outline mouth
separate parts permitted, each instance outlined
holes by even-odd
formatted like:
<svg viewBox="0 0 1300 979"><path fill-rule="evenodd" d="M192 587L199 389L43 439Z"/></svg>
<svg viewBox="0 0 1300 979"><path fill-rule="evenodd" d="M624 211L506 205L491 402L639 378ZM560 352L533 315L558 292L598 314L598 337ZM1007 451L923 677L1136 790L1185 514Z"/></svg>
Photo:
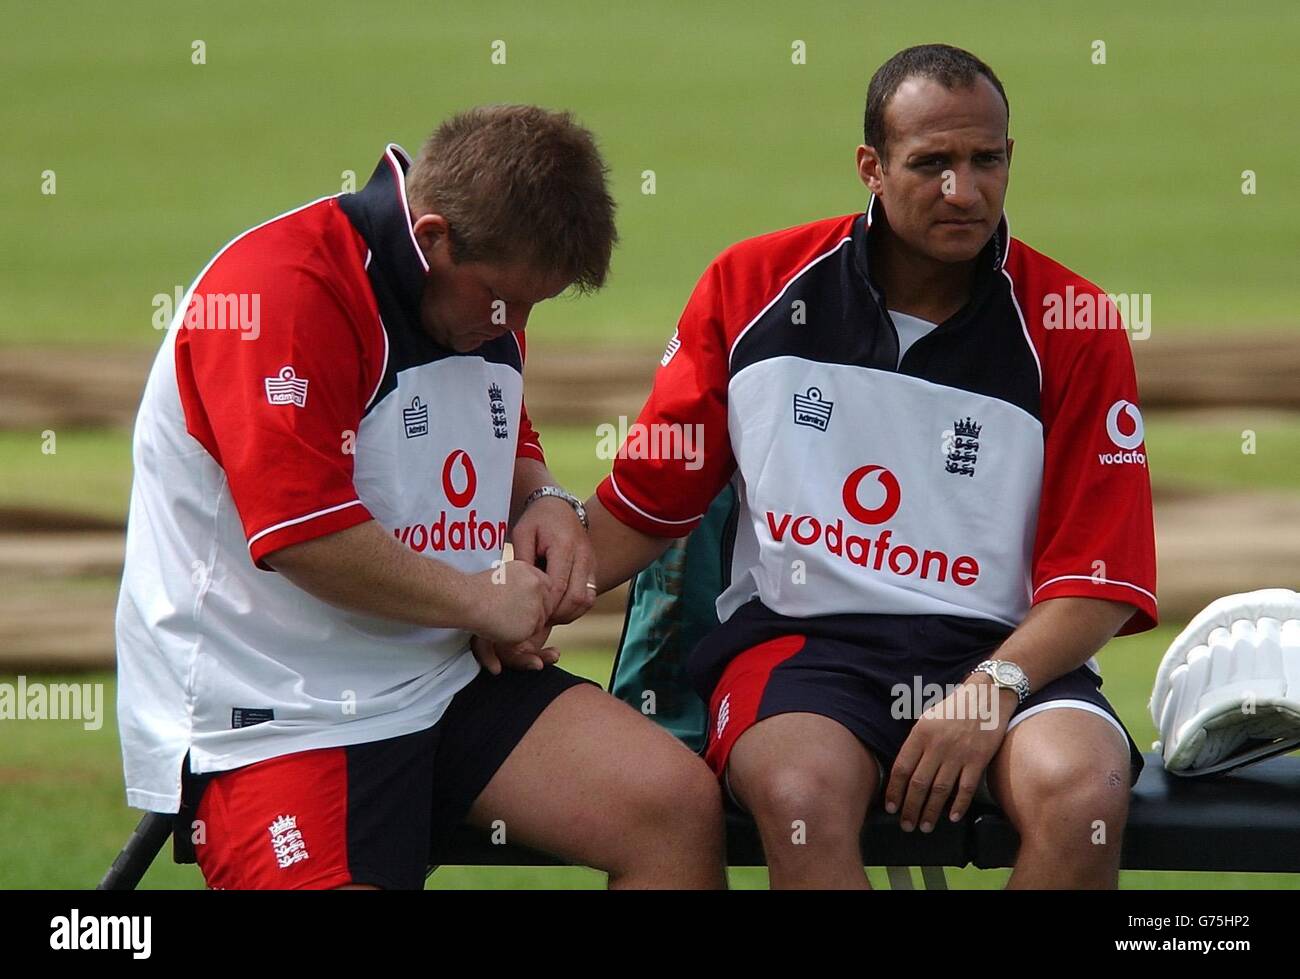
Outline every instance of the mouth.
<svg viewBox="0 0 1300 979"><path fill-rule="evenodd" d="M981 226L984 222L980 219L944 219L935 223L942 226L963 227L974 227Z"/></svg>

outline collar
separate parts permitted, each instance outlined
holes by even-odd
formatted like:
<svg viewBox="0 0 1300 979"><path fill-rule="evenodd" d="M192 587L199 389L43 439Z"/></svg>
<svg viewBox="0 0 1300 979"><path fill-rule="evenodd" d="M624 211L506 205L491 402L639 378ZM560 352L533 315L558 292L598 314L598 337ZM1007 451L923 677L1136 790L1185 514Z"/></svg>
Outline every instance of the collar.
<svg viewBox="0 0 1300 979"><path fill-rule="evenodd" d="M876 196L872 194L865 212L854 222L851 233L853 240L854 263L878 302L881 297L878 287L870 275L869 248L873 226L883 223L884 215L883 205ZM1010 240L1008 221L1004 211L1000 218L995 232L978 257L975 280L977 286L985 282L991 274L999 272L1005 263Z"/></svg>
<svg viewBox="0 0 1300 979"><path fill-rule="evenodd" d="M372 279L381 278L393 300L402 307L411 322L418 323L420 302L429 267L415 240L404 179L412 160L398 144L389 143L366 185L358 192L339 196L339 206L368 244L367 269Z"/></svg>

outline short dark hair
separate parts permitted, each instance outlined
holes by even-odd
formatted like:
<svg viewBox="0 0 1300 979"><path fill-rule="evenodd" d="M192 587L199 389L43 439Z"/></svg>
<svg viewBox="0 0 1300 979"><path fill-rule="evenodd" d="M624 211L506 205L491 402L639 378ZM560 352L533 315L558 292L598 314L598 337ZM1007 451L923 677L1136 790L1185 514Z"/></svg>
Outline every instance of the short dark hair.
<svg viewBox="0 0 1300 979"><path fill-rule="evenodd" d="M949 90L973 86L980 75L989 80L1002 98L1007 110L1008 122L1010 114L1009 102L1001 82L989 66L970 52L945 44L925 44L911 47L896 53L877 70L869 83L864 120L864 141L878 152L883 160L886 156L887 130L884 113L897 90L908 78L919 77L935 80Z"/></svg>
<svg viewBox="0 0 1300 979"><path fill-rule="evenodd" d="M553 112L529 105L496 105L473 108L445 120L425 143L406 176L408 200L416 217L428 212L442 215L449 224L453 261L522 262L537 270L562 272L581 292L591 292L603 286L617 235L614 220L615 205L606 181L608 171L591 133L565 112Z"/></svg>

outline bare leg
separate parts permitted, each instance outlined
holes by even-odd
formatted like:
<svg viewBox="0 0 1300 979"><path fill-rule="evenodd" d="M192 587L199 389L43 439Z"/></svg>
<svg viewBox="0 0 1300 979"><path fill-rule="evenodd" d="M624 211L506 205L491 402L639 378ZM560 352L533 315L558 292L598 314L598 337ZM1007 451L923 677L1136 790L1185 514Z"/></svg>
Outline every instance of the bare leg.
<svg viewBox="0 0 1300 979"><path fill-rule="evenodd" d="M1035 714L1012 728L988 769L988 782L991 792L1020 834L1021 845L1008 888L1114 889L1117 885L1123 833L1128 815L1130 764L1128 743L1106 719L1078 708L1053 708Z"/></svg>
<svg viewBox="0 0 1300 979"><path fill-rule="evenodd" d="M732 750L728 766L729 783L738 800L754 815L761 835L773 888L816 888L869 889L863 865L860 836L870 800L878 787L878 768L870 753L853 734L833 719L810 713L785 713L762 720L741 735Z"/></svg>
<svg viewBox="0 0 1300 979"><path fill-rule="evenodd" d="M469 815L470 823L484 828L503 820L508 839L608 872L610 888L725 888L724 831L719 785L703 761L673 737L623 703L595 688L584 684L565 691L546 708L476 800Z"/></svg>

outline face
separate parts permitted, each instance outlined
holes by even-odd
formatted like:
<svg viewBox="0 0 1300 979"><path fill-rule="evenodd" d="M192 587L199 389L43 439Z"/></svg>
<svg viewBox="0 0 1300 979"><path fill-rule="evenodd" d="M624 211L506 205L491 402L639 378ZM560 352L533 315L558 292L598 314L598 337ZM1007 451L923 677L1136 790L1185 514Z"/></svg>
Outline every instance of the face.
<svg viewBox="0 0 1300 979"><path fill-rule="evenodd" d="M995 87L981 76L972 87L950 90L932 79L910 78L902 84L886 107L888 161L882 161L873 147L859 146L857 153L859 177L884 204L890 228L907 249L933 260L949 263L973 260L994 233L1003 210L1013 141L1006 137L1007 111Z"/></svg>
<svg viewBox="0 0 1300 979"><path fill-rule="evenodd" d="M447 223L440 215L425 214L413 224L415 235L430 267L421 301L421 322L426 332L440 345L458 352L468 352L506 333L524 329L533 306L562 292L571 283L556 273L538 272L525 264L482 262L452 262Z"/></svg>

